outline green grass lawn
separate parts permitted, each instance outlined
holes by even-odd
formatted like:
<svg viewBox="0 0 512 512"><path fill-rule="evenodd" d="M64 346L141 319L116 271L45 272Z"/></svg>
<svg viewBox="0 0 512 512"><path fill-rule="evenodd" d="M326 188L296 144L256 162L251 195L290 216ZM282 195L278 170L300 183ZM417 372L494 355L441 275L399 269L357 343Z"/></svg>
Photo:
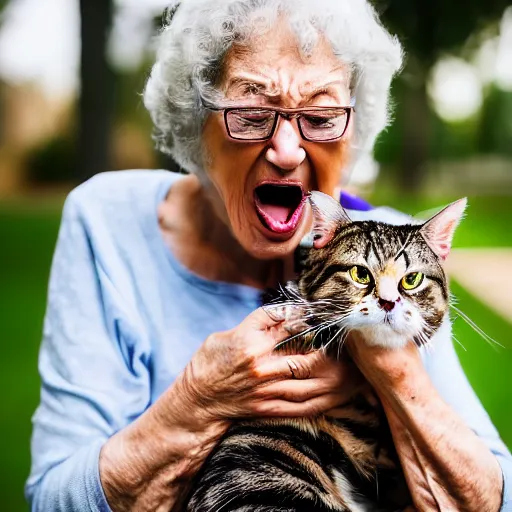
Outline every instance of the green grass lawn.
<svg viewBox="0 0 512 512"><path fill-rule="evenodd" d="M39 398L39 381L37 373L37 355L45 306L47 282L51 258L57 234L60 213L58 204L43 207L0 204L0 236L4 248L0 253L0 291L1 295L0 324L4 354L0 361L0 381L3 391L3 411L0 422L0 437L3 441L0 471L3 491L1 511L15 512L28 510L22 494L24 481L29 472L29 441L31 428L30 419ZM512 364L512 350L508 348L495 351L461 321L456 321L455 334L468 351L459 350L462 362L472 383L506 442L512 447L512 419L508 411ZM512 207L507 199L479 199L473 201L469 216L459 229L457 246L511 246L511 239L504 236L512 219ZM491 336L509 348L510 325L457 286L453 288L459 299L459 306ZM428 200L412 201L402 201L403 209L414 212L439 204Z"/></svg>
<svg viewBox="0 0 512 512"><path fill-rule="evenodd" d="M14 512L28 510L23 497L23 485L29 470L29 442L31 430L30 418L39 400L39 381L37 373L37 357L45 305L48 274L59 223L60 211L43 209L25 212L0 205L0 237L4 248L0 254L0 289L1 299L0 318L1 340L4 353L0 361L0 378L3 408L0 423L0 437L3 441L0 471L3 493L1 509Z"/></svg>
<svg viewBox="0 0 512 512"><path fill-rule="evenodd" d="M512 381L512 344L510 338L512 327L509 323L477 300L456 283L452 283L452 290L458 301L458 307L472 319L486 333L504 347L492 346L474 332L472 328L461 319L454 316L454 336L460 343L455 344L460 360L473 387L508 447L512 449L512 415L510 409L510 392Z"/></svg>

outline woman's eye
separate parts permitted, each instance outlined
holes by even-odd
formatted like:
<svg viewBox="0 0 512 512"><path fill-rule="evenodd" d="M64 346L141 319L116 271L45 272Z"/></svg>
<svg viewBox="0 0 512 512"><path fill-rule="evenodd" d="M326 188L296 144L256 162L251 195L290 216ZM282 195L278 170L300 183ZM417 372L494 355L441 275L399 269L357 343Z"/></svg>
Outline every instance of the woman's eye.
<svg viewBox="0 0 512 512"><path fill-rule="evenodd" d="M371 276L369 272L366 268L359 266L353 266L349 271L350 276L355 282L359 284L366 285L370 284L371 280Z"/></svg>
<svg viewBox="0 0 512 512"><path fill-rule="evenodd" d="M249 84L245 89L245 93L247 94L256 95L261 91L262 87L255 84Z"/></svg>
<svg viewBox="0 0 512 512"><path fill-rule="evenodd" d="M419 287L422 282L424 278L424 274L420 272L413 272L403 277L401 281L401 285L404 290L412 290Z"/></svg>
<svg viewBox="0 0 512 512"><path fill-rule="evenodd" d="M262 114L254 115L250 114L252 115L248 115L240 116L239 118L240 122L244 123L245 125L256 126L263 125L267 124L269 120L269 116L267 115Z"/></svg>
<svg viewBox="0 0 512 512"><path fill-rule="evenodd" d="M332 120L335 119L331 116L321 116L305 115L304 118L308 124L309 123L311 126L318 127L327 127L332 126Z"/></svg>

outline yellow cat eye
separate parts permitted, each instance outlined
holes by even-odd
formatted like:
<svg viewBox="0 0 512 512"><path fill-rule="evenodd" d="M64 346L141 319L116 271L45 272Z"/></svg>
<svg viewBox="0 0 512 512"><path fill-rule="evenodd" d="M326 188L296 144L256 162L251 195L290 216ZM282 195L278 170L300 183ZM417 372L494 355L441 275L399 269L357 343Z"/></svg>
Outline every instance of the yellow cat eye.
<svg viewBox="0 0 512 512"><path fill-rule="evenodd" d="M420 272L413 272L403 277L401 281L401 285L404 290L412 290L420 286L424 278L424 274Z"/></svg>
<svg viewBox="0 0 512 512"><path fill-rule="evenodd" d="M361 266L353 266L349 271L350 276L355 282L359 284L366 285L370 284L371 280L371 276L369 271L365 268Z"/></svg>

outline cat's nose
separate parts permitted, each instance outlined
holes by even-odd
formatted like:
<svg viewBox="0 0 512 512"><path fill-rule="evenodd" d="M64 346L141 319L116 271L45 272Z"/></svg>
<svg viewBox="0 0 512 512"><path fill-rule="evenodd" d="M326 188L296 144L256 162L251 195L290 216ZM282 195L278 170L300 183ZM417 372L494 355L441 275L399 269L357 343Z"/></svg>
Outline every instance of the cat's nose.
<svg viewBox="0 0 512 512"><path fill-rule="evenodd" d="M378 300L379 307L387 312L389 312L393 310L395 306L395 301L391 301L380 298Z"/></svg>

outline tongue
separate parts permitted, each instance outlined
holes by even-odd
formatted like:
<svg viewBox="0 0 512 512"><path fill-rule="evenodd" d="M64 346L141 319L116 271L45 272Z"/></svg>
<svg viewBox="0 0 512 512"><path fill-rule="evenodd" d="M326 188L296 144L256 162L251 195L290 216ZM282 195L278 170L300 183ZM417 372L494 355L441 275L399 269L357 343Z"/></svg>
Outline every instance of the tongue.
<svg viewBox="0 0 512 512"><path fill-rule="evenodd" d="M289 217L292 212L292 209L293 208L279 205L263 204L259 207L266 215L279 222L286 223Z"/></svg>

